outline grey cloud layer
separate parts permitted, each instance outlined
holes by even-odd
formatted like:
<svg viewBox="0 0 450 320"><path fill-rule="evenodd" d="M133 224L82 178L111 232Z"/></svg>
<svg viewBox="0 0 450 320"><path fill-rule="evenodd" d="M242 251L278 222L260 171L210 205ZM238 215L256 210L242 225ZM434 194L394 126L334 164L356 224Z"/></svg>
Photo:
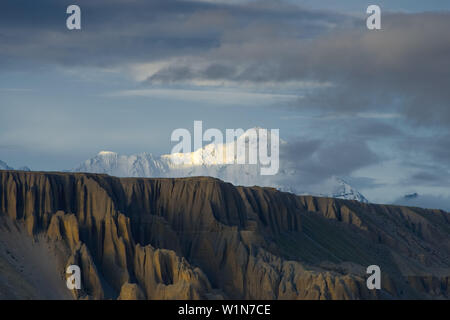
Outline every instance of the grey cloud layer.
<svg viewBox="0 0 450 320"><path fill-rule="evenodd" d="M352 112L364 110L399 110L408 118L420 123L448 124L450 120L450 32L450 13L383 14L382 31L367 31L364 20L331 12L308 10L279 1L261 1L249 4L230 4L167 0L137 1L76 1L82 7L83 31L71 32L65 29L65 9L69 1L3 1L0 22L0 63L5 68L31 61L72 65L114 66L136 62L151 62L176 58L173 63L153 74L146 83L185 83L194 80L219 80L262 84L271 82L281 84L291 81L313 81L333 84L322 89L309 90L298 103L301 108L317 108L341 112Z"/></svg>
<svg viewBox="0 0 450 320"><path fill-rule="evenodd" d="M397 199L394 203L400 205L412 206L423 207L434 209L439 209L443 210L450 211L450 197L425 194L423 195L419 195L415 198L410 199L402 198Z"/></svg>
<svg viewBox="0 0 450 320"><path fill-rule="evenodd" d="M305 187L306 191L310 185L321 183L333 176L344 176L348 175L356 169L379 162L379 158L368 146L363 140L353 139L347 139L346 141L326 140L328 141L316 139L317 140L303 140L292 143L282 147L280 151L280 163L282 163L282 168L287 172L294 171L301 174L291 177L297 180L299 176L303 177L301 182ZM300 182L294 181L298 184Z"/></svg>
<svg viewBox="0 0 450 320"><path fill-rule="evenodd" d="M66 7L74 1L43 0L36 2L22 0L14 1L2 1L2 9L0 13L0 35L1 39L0 54L3 60L33 59L52 63L100 65L110 65L140 61L151 61L163 58L191 55L201 55L210 50L220 47L228 30L233 30L227 37L236 40L253 37L259 32L259 38L263 37L265 30L259 30L262 25L268 31L282 21L294 23L298 28L307 26L308 33L324 28L319 21L337 21L339 16L305 10L276 1L263 1L256 4L229 5L221 3L210 3L190 1L170 0L130 1L121 0L75 1L82 9L82 31L70 32L65 27ZM239 33L244 26L248 27L247 34Z"/></svg>
<svg viewBox="0 0 450 320"><path fill-rule="evenodd" d="M305 81L331 82L333 86L307 92L305 97L298 102L301 108L319 108L332 111L347 112L399 110L403 115L419 124L433 123L447 125L450 121L450 90L450 38L450 13L425 13L412 15L396 14L386 15L383 19L383 30L374 32L368 31L361 20L359 25L347 24L348 28L343 29L338 27L311 38L300 38L292 36L296 31L283 33L276 25L266 27L271 30L259 39L257 31L251 32L247 28L236 34L232 31L227 31L221 46L204 55L205 59L212 62L201 70L194 71L189 65L170 66L151 77L150 82L157 80L170 81L185 81L186 78L243 81L258 83L271 82ZM241 41L233 41L234 37L241 38ZM179 77L182 70L184 77Z"/></svg>

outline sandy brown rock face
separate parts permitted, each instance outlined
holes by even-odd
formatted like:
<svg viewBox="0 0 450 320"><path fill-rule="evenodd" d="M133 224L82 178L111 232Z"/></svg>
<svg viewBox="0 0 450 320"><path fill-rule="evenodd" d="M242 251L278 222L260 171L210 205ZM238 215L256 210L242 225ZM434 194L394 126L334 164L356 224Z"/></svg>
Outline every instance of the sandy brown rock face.
<svg viewBox="0 0 450 320"><path fill-rule="evenodd" d="M116 178L105 175L0 171L0 214L19 225L33 238L41 237L55 246L49 249L59 262L60 278L64 281L64 269L71 264L78 264L82 271L82 290L73 293L75 298L166 299L210 299L233 298L258 299L381 299L410 298L450 298L449 279L450 271L450 214L442 211L390 206L363 204L353 201L297 196L267 188L252 188L236 187L213 178L158 179ZM368 290L366 284L366 267L373 264L379 265L382 271L382 290Z"/></svg>
<svg viewBox="0 0 450 320"><path fill-rule="evenodd" d="M118 300L144 300L145 296L141 289L137 284L133 283L134 284L128 283L124 283L122 286Z"/></svg>
<svg viewBox="0 0 450 320"><path fill-rule="evenodd" d="M178 257L174 251L162 249L155 249L150 245L142 247L138 244L135 249L134 272L139 283L141 283L148 299L184 299L188 300L195 299L207 298L206 294L211 291L211 286L207 278L199 268L194 268L183 258Z"/></svg>

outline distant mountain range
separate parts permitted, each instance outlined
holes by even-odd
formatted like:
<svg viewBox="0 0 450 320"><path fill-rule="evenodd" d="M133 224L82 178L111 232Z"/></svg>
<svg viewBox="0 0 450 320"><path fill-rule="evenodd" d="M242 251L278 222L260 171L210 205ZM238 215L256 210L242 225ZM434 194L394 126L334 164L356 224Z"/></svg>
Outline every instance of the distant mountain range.
<svg viewBox="0 0 450 320"><path fill-rule="evenodd" d="M0 160L0 170L15 170L14 168L9 166L5 162ZM16 170L25 171L31 171L31 169L30 168L25 166L26 167L21 167L17 169Z"/></svg>
<svg viewBox="0 0 450 320"><path fill-rule="evenodd" d="M289 192L299 195L309 195L349 200L356 200L368 204L366 197L353 187L341 177L334 176L320 184L315 186L313 190L303 184L302 173L291 169L287 170L282 167L284 161L280 161L280 169L277 175L271 176L260 176L260 165L240 164L224 164L218 163L213 155L219 148L225 150L226 144L214 144L210 143L202 148L190 153L167 154L159 156L155 156L149 153L143 153L131 155L124 155L109 151L102 151L93 157L85 161L68 172L76 172L99 173L119 177L174 178L202 176L214 177L233 184L243 186L253 186L272 187L282 191ZM186 157L192 159L192 165L179 164L175 161L181 157ZM259 139L249 139L244 142L249 147L256 147ZM4 162L0 160L0 170L15 170ZM280 144L280 151L289 144L281 139ZM248 134L248 130L236 140L244 139ZM29 167L23 167L16 170L31 171Z"/></svg>
<svg viewBox="0 0 450 320"><path fill-rule="evenodd" d="M332 177L316 188L319 192L314 192L301 184L303 179L300 172L293 170L285 170L282 166L277 175L271 176L260 176L260 165L238 164L218 164L212 155L220 148L225 149L227 144L209 144L188 154L168 154L157 157L149 153L145 153L130 155L124 155L109 151L102 151L92 158L87 160L71 171L76 172L101 173L119 177L147 177L151 178L160 177L176 178L183 177L208 176L217 178L235 185L272 187L282 191L289 192L299 195L310 195L358 201L365 203L369 202L361 193L340 177ZM184 157L192 159L192 165L177 164L175 160ZM258 143L258 139L245 140L247 147ZM287 142L281 141L280 149L287 147ZM248 136L247 132L238 137L238 141ZM281 161L280 166L284 163Z"/></svg>
<svg viewBox="0 0 450 320"><path fill-rule="evenodd" d="M0 170L11 170L14 168L9 167L6 163L0 160Z"/></svg>
<svg viewBox="0 0 450 320"><path fill-rule="evenodd" d="M108 151L102 151L92 158L87 160L71 171L76 172L101 173L119 177L168 177L172 178L202 176L211 176L236 185L249 186L255 185L276 188L282 191L291 192L300 195L311 195L358 201L366 203L369 202L364 196L342 178L336 177L331 178L327 183L323 192L318 193L305 191L300 184L296 185L282 184L280 176L288 174L282 171L275 178L270 176L259 176L257 165L235 165L197 164L189 166L183 165L175 165L172 161L171 155L165 155L156 157L148 153L144 153L132 155L124 155ZM298 181L302 181L300 175Z"/></svg>

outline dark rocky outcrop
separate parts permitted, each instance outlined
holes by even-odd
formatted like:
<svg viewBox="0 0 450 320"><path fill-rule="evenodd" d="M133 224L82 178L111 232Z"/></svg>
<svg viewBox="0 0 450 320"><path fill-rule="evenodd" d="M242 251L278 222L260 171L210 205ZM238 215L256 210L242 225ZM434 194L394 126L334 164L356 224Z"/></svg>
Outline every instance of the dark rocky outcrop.
<svg viewBox="0 0 450 320"><path fill-rule="evenodd" d="M0 171L0 214L22 227L34 241L46 241L52 254L59 258L62 282L66 265L78 264L82 271L82 290L73 293L75 298L166 299L212 299L233 298L256 299L355 299L450 298L450 214L442 211L394 206L366 204L351 201L293 195L268 188L234 186L212 178L157 179L117 178L97 174ZM369 290L366 286L366 267L373 264L379 265L382 271L382 290Z"/></svg>

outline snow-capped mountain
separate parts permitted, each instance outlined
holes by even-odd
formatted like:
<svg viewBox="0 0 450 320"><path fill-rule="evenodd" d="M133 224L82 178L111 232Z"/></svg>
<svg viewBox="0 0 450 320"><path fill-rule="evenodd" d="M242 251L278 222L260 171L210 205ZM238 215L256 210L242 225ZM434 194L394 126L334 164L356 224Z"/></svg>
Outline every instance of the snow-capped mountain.
<svg viewBox="0 0 450 320"><path fill-rule="evenodd" d="M106 151L101 151L94 157L88 160L72 171L79 172L104 173L114 176L123 177L163 177L168 170L166 163L162 158L155 159L152 154L145 153L127 156L128 155L120 155L114 152Z"/></svg>
<svg viewBox="0 0 450 320"><path fill-rule="evenodd" d="M7 165L8 164L0 160L0 170L15 170L14 168L11 167ZM18 169L16 169L16 170L23 171L31 171L31 169L27 167L22 167Z"/></svg>
<svg viewBox="0 0 450 320"><path fill-rule="evenodd" d="M0 160L0 170L13 170L13 168L9 167L6 163Z"/></svg>
<svg viewBox="0 0 450 320"><path fill-rule="evenodd" d="M324 194L320 194L321 196L325 196L333 198L343 199L347 199L356 200L360 202L367 203L369 202L362 194L344 180L342 178L334 177L331 179L331 188L332 188L331 192Z"/></svg>
<svg viewBox="0 0 450 320"><path fill-rule="evenodd" d="M235 185L273 187L283 191L290 192L301 195L312 195L368 202L364 196L342 179L338 177L333 177L315 186L313 190L299 183L302 179L301 173L294 170L279 170L278 174L264 176L260 174L260 164L237 164L239 155L230 160L225 158L227 144L216 144L212 143L190 153L180 153L168 154L156 157L148 153L129 155L123 155L109 151L102 151L92 158L84 162L71 171L78 172L105 173L113 176L124 177L171 177L208 176L215 177ZM246 147L258 145L258 139L249 135L247 130L242 136L238 137L236 143L242 139ZM280 149L288 143L280 140ZM218 161L218 153L224 157L222 161ZM189 159L189 164L181 161ZM259 128L255 128L259 137ZM248 135L249 139L244 138Z"/></svg>

